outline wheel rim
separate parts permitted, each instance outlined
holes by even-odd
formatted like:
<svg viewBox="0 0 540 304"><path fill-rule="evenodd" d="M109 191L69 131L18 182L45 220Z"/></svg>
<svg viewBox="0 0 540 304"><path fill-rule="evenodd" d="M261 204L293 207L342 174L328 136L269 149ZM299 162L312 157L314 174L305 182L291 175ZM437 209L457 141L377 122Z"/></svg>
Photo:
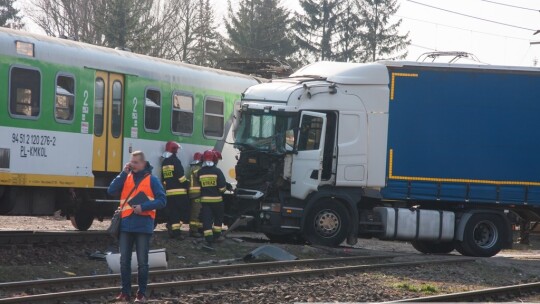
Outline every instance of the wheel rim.
<svg viewBox="0 0 540 304"><path fill-rule="evenodd" d="M339 215L333 210L326 209L321 211L315 216L314 227L316 232L321 236L327 238L335 236L339 232L341 225L341 221Z"/></svg>
<svg viewBox="0 0 540 304"><path fill-rule="evenodd" d="M494 246L498 239L498 231L494 223L490 221L482 221L477 223L473 231L473 235L475 243L481 248L488 249Z"/></svg>

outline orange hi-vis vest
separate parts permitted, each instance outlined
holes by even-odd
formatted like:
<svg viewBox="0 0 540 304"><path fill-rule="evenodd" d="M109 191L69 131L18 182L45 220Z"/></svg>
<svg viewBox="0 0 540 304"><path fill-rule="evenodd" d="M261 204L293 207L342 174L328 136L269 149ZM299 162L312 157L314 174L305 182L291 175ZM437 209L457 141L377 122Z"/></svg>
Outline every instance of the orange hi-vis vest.
<svg viewBox="0 0 540 304"><path fill-rule="evenodd" d="M150 175L145 176L140 182L137 189L133 191L130 196L128 201L126 202L126 198L135 187L136 185L133 178L133 174L129 173L126 179L122 190L120 202L121 212L121 219L129 216L133 213L133 209L129 203L129 199L130 200L135 197L138 193L143 192L150 200L154 200L154 194L151 188ZM143 211L140 215L150 216L153 220L156 216L156 210L149 210L147 211Z"/></svg>

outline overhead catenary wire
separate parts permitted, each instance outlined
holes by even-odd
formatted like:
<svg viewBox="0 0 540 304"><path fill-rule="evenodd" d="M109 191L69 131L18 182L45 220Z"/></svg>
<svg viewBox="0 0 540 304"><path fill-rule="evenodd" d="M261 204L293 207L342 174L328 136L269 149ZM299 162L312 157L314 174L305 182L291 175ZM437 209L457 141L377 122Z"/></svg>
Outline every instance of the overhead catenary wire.
<svg viewBox="0 0 540 304"><path fill-rule="evenodd" d="M509 27L525 30L530 31L537 32L537 30L535 29L519 26L501 22L470 15L459 12L454 11L424 3L412 0L406 0L409 2L419 5L442 11L462 16L491 23Z"/></svg>
<svg viewBox="0 0 540 304"><path fill-rule="evenodd" d="M420 19L403 16L399 15L394 15L397 17L410 20L427 23L439 26L456 29L480 34L489 35L499 37L512 39L525 41L529 42L532 40L526 38L520 37L510 36L492 33L474 30L466 28L444 24L439 23L431 21Z"/></svg>
<svg viewBox="0 0 540 304"><path fill-rule="evenodd" d="M520 6L513 5L499 2L490 0L480 0L482 1L491 3L504 6L510 7L518 9L526 10L531 11L540 12L540 10L536 9L529 8Z"/></svg>
<svg viewBox="0 0 540 304"><path fill-rule="evenodd" d="M420 45L412 43L409 45L415 47L428 50L433 51L438 51L438 50L433 48Z"/></svg>

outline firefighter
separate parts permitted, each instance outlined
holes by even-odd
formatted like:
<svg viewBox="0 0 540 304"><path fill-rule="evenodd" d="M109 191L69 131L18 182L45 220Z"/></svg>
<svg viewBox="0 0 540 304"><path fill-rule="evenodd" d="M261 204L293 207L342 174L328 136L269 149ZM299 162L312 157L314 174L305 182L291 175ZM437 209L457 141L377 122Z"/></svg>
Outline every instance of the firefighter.
<svg viewBox="0 0 540 304"><path fill-rule="evenodd" d="M177 142L170 141L166 143L166 151L162 165L162 180L166 191L167 199L168 218L167 227L171 237L182 240L189 234L189 225L191 205L188 196L188 191L189 183L184 175L184 170L181 161L177 158L177 153L181 147Z"/></svg>
<svg viewBox="0 0 540 304"><path fill-rule="evenodd" d="M219 162L219 161L223 159L222 156L221 152L220 152L217 150L213 149L212 151L214 154L214 166L217 166ZM233 188L231 184L227 182L226 185L226 190L231 191L233 190ZM228 226L223 223L222 224L222 232L228 230Z"/></svg>
<svg viewBox="0 0 540 304"><path fill-rule="evenodd" d="M197 177L197 172L201 169L202 163L202 153L196 152L193 157L193 160L190 165L190 178L189 197L191 201L190 231L190 235L194 237L200 237L199 229L203 228L200 219L200 213L201 209L200 196L201 192L200 185L199 181Z"/></svg>
<svg viewBox="0 0 540 304"><path fill-rule="evenodd" d="M200 200L202 207L201 212L203 224L204 239L210 247L214 241L223 241L221 234L224 213L223 194L226 189L226 181L222 171L215 166L215 154L212 150L208 150L203 153L203 165L196 175L201 187L201 195Z"/></svg>

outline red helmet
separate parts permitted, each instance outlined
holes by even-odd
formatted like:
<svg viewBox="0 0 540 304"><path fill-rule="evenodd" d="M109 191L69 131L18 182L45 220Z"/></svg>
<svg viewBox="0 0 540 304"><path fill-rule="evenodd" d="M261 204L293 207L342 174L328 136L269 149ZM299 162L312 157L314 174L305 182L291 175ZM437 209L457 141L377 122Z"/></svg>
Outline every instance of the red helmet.
<svg viewBox="0 0 540 304"><path fill-rule="evenodd" d="M222 156L221 152L220 152L216 150L212 150L212 152L213 152L215 156L214 161L215 162L216 162L217 164L218 160L222 160Z"/></svg>
<svg viewBox="0 0 540 304"><path fill-rule="evenodd" d="M202 160L205 162L214 162L215 156L214 152L211 150L205 150L202 156Z"/></svg>
<svg viewBox="0 0 540 304"><path fill-rule="evenodd" d="M193 156L193 160L197 162L201 162L203 158L203 154L199 152L196 152Z"/></svg>
<svg viewBox="0 0 540 304"><path fill-rule="evenodd" d="M166 144L165 150L168 152L173 153L177 153L180 148L180 145L177 143L173 141L168 141Z"/></svg>

